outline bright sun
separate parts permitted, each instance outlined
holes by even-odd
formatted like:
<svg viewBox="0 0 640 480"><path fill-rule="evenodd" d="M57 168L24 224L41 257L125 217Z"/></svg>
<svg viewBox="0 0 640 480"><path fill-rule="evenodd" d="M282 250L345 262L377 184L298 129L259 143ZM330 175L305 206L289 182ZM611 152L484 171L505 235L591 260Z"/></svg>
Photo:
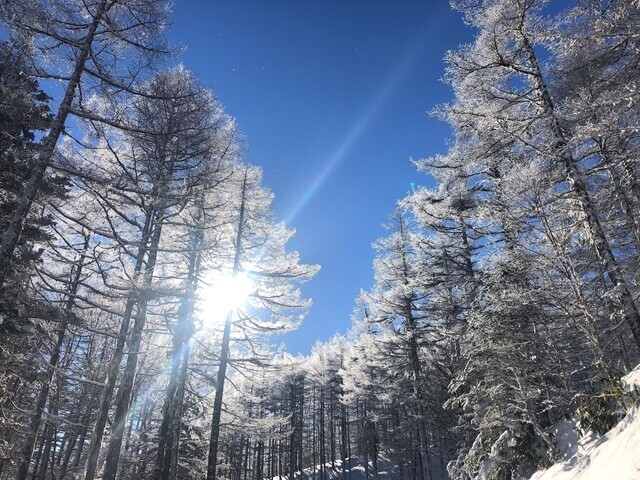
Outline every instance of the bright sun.
<svg viewBox="0 0 640 480"><path fill-rule="evenodd" d="M253 282L245 272L239 272L234 276L221 274L218 272L208 276L204 283L205 285L200 295L200 307L202 322L208 324L212 324L224 322L228 312L236 309L242 306L246 301L248 296L251 292Z"/></svg>

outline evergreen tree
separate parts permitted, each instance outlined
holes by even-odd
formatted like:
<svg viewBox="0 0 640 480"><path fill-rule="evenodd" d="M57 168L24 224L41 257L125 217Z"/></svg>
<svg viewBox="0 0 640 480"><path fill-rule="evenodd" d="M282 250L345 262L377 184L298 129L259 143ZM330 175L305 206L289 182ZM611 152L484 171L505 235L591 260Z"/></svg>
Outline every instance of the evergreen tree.
<svg viewBox="0 0 640 480"><path fill-rule="evenodd" d="M0 158L1 165L0 182L1 205L0 216L0 228L6 229L17 206L34 161L34 156L40 147L40 136L51 127L52 116L49 106L50 98L41 90L30 66L28 47L17 42L2 42L0 46ZM24 311L26 307L24 302L33 303L25 291L29 276L40 257L45 244L52 237L48 228L53 221L46 208L47 202L64 196L66 183L61 177L49 175L43 182L43 189L36 198L38 206L25 220L24 233L15 253L15 266L8 287L11 292L3 296L0 312L4 318L2 330L20 330L26 321Z"/></svg>

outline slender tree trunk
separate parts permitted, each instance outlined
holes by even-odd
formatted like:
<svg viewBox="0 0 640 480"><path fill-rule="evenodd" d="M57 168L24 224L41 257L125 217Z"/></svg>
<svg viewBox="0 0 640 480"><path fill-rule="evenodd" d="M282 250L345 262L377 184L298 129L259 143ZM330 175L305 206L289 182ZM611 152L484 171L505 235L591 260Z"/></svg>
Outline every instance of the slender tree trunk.
<svg viewBox="0 0 640 480"><path fill-rule="evenodd" d="M142 458L146 455L148 442L148 436L147 431L150 413L150 412L154 410L154 405L150 405L143 409L140 415L140 435L137 447L137 451L139 452L139 458ZM139 461L136 462L132 476L132 480L141 480L145 478L146 464Z"/></svg>
<svg viewBox="0 0 640 480"><path fill-rule="evenodd" d="M302 471L303 467L303 458L304 450L303 446L304 426L304 418L305 388L304 379L302 376L300 386L299 409L297 430L298 428L298 453L297 470Z"/></svg>
<svg viewBox="0 0 640 480"><path fill-rule="evenodd" d="M325 480L326 447L325 444L325 404L324 389L322 386L319 393L320 395L320 406L319 429L319 446L321 478L323 480Z"/></svg>
<svg viewBox="0 0 640 480"><path fill-rule="evenodd" d="M555 147L564 166L567 180L574 198L582 211L584 218L585 227L591 240L591 244L596 255L601 262L602 273L606 275L611 283L610 292L621 309L622 316L627 323L633 335L636 344L640 349L640 313L619 265L614 255L599 217L596 208L588 190L587 183L572 157L565 134L556 115L554 104L539 66L536 54L524 32L522 38L523 46L526 52L533 71L533 76L544 107L544 113L549 116L551 130L556 138L556 143Z"/></svg>
<svg viewBox="0 0 640 480"><path fill-rule="evenodd" d="M278 457L277 455L278 461L277 466L278 478L280 479L283 475L283 447L281 437L278 441ZM280 429L280 434L282 434L282 426Z"/></svg>
<svg viewBox="0 0 640 480"><path fill-rule="evenodd" d="M172 448L172 442L168 437L172 428L172 423L175 416L174 410L176 406L176 397L178 386L178 378L182 363L183 349L187 347L179 342L175 342L171 365L171 370L162 409L162 420L159 431L158 455L157 456L154 477L156 480L168 478L170 468L167 467L167 461L171 464Z"/></svg>
<svg viewBox="0 0 640 480"><path fill-rule="evenodd" d="M331 395L329 413L329 424L330 446L330 456L331 460L332 468L335 468L336 453L335 434L335 417L334 413L335 403L335 396L332 390Z"/></svg>
<svg viewBox="0 0 640 480"><path fill-rule="evenodd" d="M83 431L80 437L74 458L73 465L73 470L79 470L80 466L85 443L87 437L88 431L84 430ZM89 419L90 417L91 410L88 408L86 418Z"/></svg>
<svg viewBox="0 0 640 480"><path fill-rule="evenodd" d="M347 410L346 406L342 405L341 408L341 446L340 444L342 467L342 476L343 480L346 480L346 470L347 448L348 439L347 424Z"/></svg>
<svg viewBox="0 0 640 480"><path fill-rule="evenodd" d="M366 479L368 480L370 475L369 472L369 426L368 424L369 420L367 416L366 404L363 404L362 409L363 435L362 441L363 445L364 452L365 474Z"/></svg>
<svg viewBox="0 0 640 480"><path fill-rule="evenodd" d="M160 427L158 453L154 475L155 480L168 480L175 472L175 466L177 466L180 434L180 426L182 421L183 399L190 351L189 344L193 331L194 297L196 293L201 263L201 249L203 238L203 232L200 224L201 216L199 215L196 223L194 239L189 257L189 266L187 276L187 285L185 289L186 298L181 302L178 313L172 356L172 367L163 405L163 419ZM201 196L199 200L200 205L203 200Z"/></svg>
<svg viewBox="0 0 640 480"><path fill-rule="evenodd" d="M263 472L264 464L263 466L264 448L264 441L258 441L256 451L256 465L255 476L256 480L263 480Z"/></svg>
<svg viewBox="0 0 640 480"><path fill-rule="evenodd" d="M249 453L250 439L251 438L247 437L243 445L243 448L245 452L244 454L243 473L243 480L247 480L248 473L249 457Z"/></svg>
<svg viewBox="0 0 640 480"><path fill-rule="evenodd" d="M48 372L36 399L35 411L30 423L27 437L22 452L22 458L18 469L17 480L26 480L39 429L41 425L43 412L49 395L50 386L53 379L55 370L58 365L68 323L68 318L65 318L60 327L57 334L57 340L47 366ZM69 292L65 307L65 312L68 316L72 311L79 286L83 267L84 267L84 255L86 254L89 244L90 236L87 234L78 263L75 267L75 271L69 288Z"/></svg>
<svg viewBox="0 0 640 480"><path fill-rule="evenodd" d="M115 480L116 476L128 413L130 408L142 339L143 330L146 322L147 306L147 300L142 300L138 304L132 335L130 341L126 364L119 389L116 407L106 460L106 463L103 480ZM162 230L162 220L158 220L155 224L154 232L151 239L149 251L144 273L144 292L151 288Z"/></svg>
<svg viewBox="0 0 640 480"><path fill-rule="evenodd" d="M267 470L267 476L269 479L273 478L273 438L269 438L268 449L268 456L267 463L268 461Z"/></svg>
<svg viewBox="0 0 640 480"><path fill-rule="evenodd" d="M21 197L8 225L2 236L0 248L0 292L10 272L12 259L30 210L43 181L46 170L52 164L54 151L59 138L62 133L84 70L86 62L89 57L96 33L109 4L108 0L101 0L98 4L77 57L73 71L68 81L64 96L59 106L58 111L50 129L43 141L34 166L28 176Z"/></svg>
<svg viewBox="0 0 640 480"><path fill-rule="evenodd" d="M225 379L229 356L230 337L230 333L233 315L233 312L229 311L225 323L222 341L220 363L217 376L216 394L215 392L211 428L211 436L209 448L208 463L206 480L216 480L216 476L217 454L218 456L220 423Z"/></svg>
<svg viewBox="0 0 640 480"><path fill-rule="evenodd" d="M127 415L131 405L133 388L135 382L142 332L146 318L146 302L143 301L138 304L131 340L128 346L129 350L125 367L117 395L116 405L105 464L105 468L102 479L114 480L117 474L121 448L127 421Z"/></svg>
<svg viewBox="0 0 640 480"><path fill-rule="evenodd" d="M216 393L215 393L211 426L211 432L206 480L216 480L216 470L219 445L219 438L220 424L224 386L229 357L230 337L233 315L233 311L229 311L225 322L222 341L219 367L217 377ZM232 275L235 277L240 272L240 262L242 254L242 238L244 227L244 222L246 195L247 174L245 173L241 195L241 201L237 234L235 244L235 250Z"/></svg>
<svg viewBox="0 0 640 480"><path fill-rule="evenodd" d="M84 425L86 425L89 421L93 403L96 395L95 391L88 395L87 393L88 387L84 387L80 405L84 406L84 411L81 410L78 414L75 421L78 425L74 426L69 439L63 460L60 467L60 478L65 478L73 452L77 444L77 449L81 451L84 443L84 430L79 425ZM84 401L88 397L90 401Z"/></svg>
<svg viewBox="0 0 640 480"><path fill-rule="evenodd" d="M52 448L55 449L55 443L57 436L57 429L52 423L47 431L47 432L44 450L43 450L41 466L34 478L41 480L45 480L48 469L51 462L51 458ZM58 404L59 398L57 394L50 399L50 410L53 415L58 415Z"/></svg>
<svg viewBox="0 0 640 480"><path fill-rule="evenodd" d="M426 396L423 387L422 371L421 364L418 352L418 330L412 307L412 298L408 297L404 298L403 315L405 320L408 337L409 356L409 360L413 376L413 383L416 411L418 420L417 423L419 454L421 466L421 477L426 480L431 480L430 469L428 439L426 438L425 419L423 404ZM404 224L401 220L399 224L402 241L402 256L404 283L408 285L409 273L408 260L406 257L406 246L408 242L404 228Z"/></svg>
<svg viewBox="0 0 640 480"><path fill-rule="evenodd" d="M85 472L85 480L93 480L96 474L98 458L112 397L116 384L120 368L120 364L124 355L124 349L133 311L138 301L136 292L131 292L128 297L113 355L109 367L106 384L102 393L98 413L93 431ZM141 272L151 235L153 219L155 214L153 209L147 212L142 238L138 248L134 270L134 285L136 285Z"/></svg>
<svg viewBox="0 0 640 480"><path fill-rule="evenodd" d="M290 415L290 419L289 450L289 479L292 476L295 469L295 447L296 425L295 398L295 390L294 381L292 381L289 391L290 398L289 405Z"/></svg>
<svg viewBox="0 0 640 480"><path fill-rule="evenodd" d="M422 470L420 475L426 480L431 478L430 472L428 439L426 437L425 418L423 405L424 397L421 368L418 352L418 346L416 337L417 331L414 316L410 313L407 314L408 334L410 335L409 342L409 358L411 365L413 376L413 383L417 412L417 425L416 425L418 436L419 454L419 458Z"/></svg>
<svg viewBox="0 0 640 480"><path fill-rule="evenodd" d="M175 410L173 415L171 427L169 431L170 455L165 458L165 466L168 462L169 467L168 474L165 480L176 478L179 458L179 451L184 399L186 384L190 350L189 344L186 344L183 356L181 369L175 399Z"/></svg>
<svg viewBox="0 0 640 480"><path fill-rule="evenodd" d="M316 405L316 388L315 384L312 384L312 456L313 476L313 480L317 479L316 478L317 462L317 438Z"/></svg>
<svg viewBox="0 0 640 480"><path fill-rule="evenodd" d="M86 427L82 428L80 437L72 465L75 472L79 471L88 431ZM87 404L83 418L81 422L82 425L89 425L92 415L96 397L101 397L101 391L95 386L91 396L91 401ZM111 347L109 342L105 342L101 351L98 361L102 364L107 354L107 350ZM103 378L98 378L99 381L104 381L107 379ZM63 474L61 478L65 478Z"/></svg>

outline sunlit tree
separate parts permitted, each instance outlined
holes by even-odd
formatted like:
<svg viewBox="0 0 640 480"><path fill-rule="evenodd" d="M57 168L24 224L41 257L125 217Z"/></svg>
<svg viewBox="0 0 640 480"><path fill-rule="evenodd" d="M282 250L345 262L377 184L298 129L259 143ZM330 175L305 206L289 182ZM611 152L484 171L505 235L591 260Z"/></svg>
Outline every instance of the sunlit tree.
<svg viewBox="0 0 640 480"><path fill-rule="evenodd" d="M216 479L216 468L219 449L219 436L223 397L228 367L242 368L242 357L254 358L250 362L256 362L254 343L270 334L286 332L296 327L311 302L301 299L298 285L310 279L317 271L319 267L300 264L298 253L287 253L284 246L293 233L282 222L275 223L270 209L272 194L260 185L261 176L260 169L247 167L237 172L235 202L239 207L232 223L232 234L225 241L228 252L226 258L211 258L210 262L223 262L222 275L218 272L208 288L211 295L224 284L231 285L232 290L225 289L222 296L218 295L219 303L226 303L226 312L219 309L203 312L203 316L216 315L225 317L211 424L211 434L207 473L207 479ZM238 359L234 358L231 352L238 352ZM242 297L246 297L246 303L240 301ZM229 298L236 301L229 304ZM227 296L227 302L222 301Z"/></svg>
<svg viewBox="0 0 640 480"><path fill-rule="evenodd" d="M13 37L28 40L33 47L32 68L38 77L60 80L64 86L64 92L47 132L41 143L9 222L3 230L0 252L0 287L10 273L14 254L33 204L45 178L46 171L53 165L56 146L67 125L69 114L98 121L98 116L85 102L97 89L112 94L133 92L132 86L154 58L166 52L161 33L164 26L167 5L162 2L114 2L107 0L83 2L61 0L36 3L28 1L3 2L0 6L0 21L7 25ZM105 116L102 121L113 124L118 119Z"/></svg>

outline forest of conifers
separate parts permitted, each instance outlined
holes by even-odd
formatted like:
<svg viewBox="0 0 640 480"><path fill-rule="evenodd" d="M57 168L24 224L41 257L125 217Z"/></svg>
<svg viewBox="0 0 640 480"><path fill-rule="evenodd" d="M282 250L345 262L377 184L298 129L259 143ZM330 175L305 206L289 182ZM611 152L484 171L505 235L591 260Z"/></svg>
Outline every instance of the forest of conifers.
<svg viewBox="0 0 640 480"><path fill-rule="evenodd" d="M208 479L250 480L286 476L319 464L315 478L325 478L326 467L357 456L374 477L380 455L395 465L398 478L409 480L523 479L559 459L552 426L577 414L581 429L606 432L630 404L619 379L640 361L640 305L638 281L640 254L640 9L639 0L584 0L553 9L543 0L453 0L453 5L476 35L473 41L447 54L443 68L454 97L432 113L453 129L446 154L414 162L433 188L415 187L390 215L387 237L375 242L374 285L358 297L350 333L316 345L309 356L293 356L274 346L273 336L296 328L310 305L298 288L319 270L284 248L293 233L271 210L272 193L261 185L261 170L243 161L244 140L216 97L184 65L162 34L171 14L169 4L154 0L0 0L0 19L5 33L0 48L0 479ZM231 302L241 288L246 301Z"/></svg>

